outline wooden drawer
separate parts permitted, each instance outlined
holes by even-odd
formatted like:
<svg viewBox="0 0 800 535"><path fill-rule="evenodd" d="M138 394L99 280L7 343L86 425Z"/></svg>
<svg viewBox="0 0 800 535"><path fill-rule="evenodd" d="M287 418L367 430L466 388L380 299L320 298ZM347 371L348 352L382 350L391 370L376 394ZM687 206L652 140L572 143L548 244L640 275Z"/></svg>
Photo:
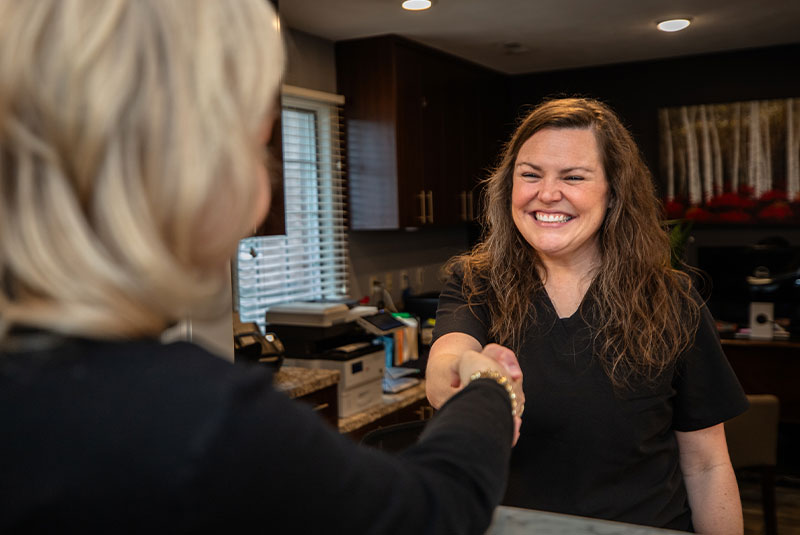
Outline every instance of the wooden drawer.
<svg viewBox="0 0 800 535"><path fill-rule="evenodd" d="M391 425L407 422L421 420L428 420L433 416L434 410L425 398L423 398L409 405L382 417L377 420L352 431L346 434L355 441L360 441L363 436L370 431Z"/></svg>
<svg viewBox="0 0 800 535"><path fill-rule="evenodd" d="M338 420L337 384L333 384L297 398L295 400L308 404L317 412L331 425L336 428Z"/></svg>

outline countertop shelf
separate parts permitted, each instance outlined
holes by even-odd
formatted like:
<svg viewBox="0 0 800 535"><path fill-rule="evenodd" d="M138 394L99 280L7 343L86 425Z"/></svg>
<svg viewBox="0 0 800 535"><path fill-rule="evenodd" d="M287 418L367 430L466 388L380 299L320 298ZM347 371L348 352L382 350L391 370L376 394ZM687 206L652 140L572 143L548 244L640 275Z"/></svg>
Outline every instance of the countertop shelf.
<svg viewBox="0 0 800 535"><path fill-rule="evenodd" d="M657 528L590 518L547 512L504 506L499 506L495 511L492 523L485 535L526 535L532 533L556 535L661 535L685 533Z"/></svg>

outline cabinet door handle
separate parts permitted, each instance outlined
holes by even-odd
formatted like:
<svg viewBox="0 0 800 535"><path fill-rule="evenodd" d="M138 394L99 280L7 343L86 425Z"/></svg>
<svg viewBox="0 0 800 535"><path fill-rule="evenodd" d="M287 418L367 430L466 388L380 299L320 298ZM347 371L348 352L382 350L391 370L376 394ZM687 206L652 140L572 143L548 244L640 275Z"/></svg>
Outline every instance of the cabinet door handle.
<svg viewBox="0 0 800 535"><path fill-rule="evenodd" d="M460 194L461 206L461 217L462 221L467 221L467 196L466 191L462 191Z"/></svg>
<svg viewBox="0 0 800 535"><path fill-rule="evenodd" d="M420 406L415 412L416 415L418 415L420 420L427 420L433 417L434 413L434 409L429 406Z"/></svg>
<svg viewBox="0 0 800 535"><path fill-rule="evenodd" d="M428 220L429 224L434 222L434 217L433 198L433 194L432 190L428 190L427 194L428 202L428 207L429 211Z"/></svg>
<svg viewBox="0 0 800 535"><path fill-rule="evenodd" d="M469 191L467 196L468 198L468 205L469 219L471 220L475 219L475 215L473 201L473 192Z"/></svg>
<svg viewBox="0 0 800 535"><path fill-rule="evenodd" d="M314 406L312 410L316 411L320 411L325 409L329 407L330 406L329 403L321 403L321 404Z"/></svg>
<svg viewBox="0 0 800 535"><path fill-rule="evenodd" d="M419 219L422 224L426 223L426 214L425 197L425 193L422 189L418 195L420 202L420 214Z"/></svg>

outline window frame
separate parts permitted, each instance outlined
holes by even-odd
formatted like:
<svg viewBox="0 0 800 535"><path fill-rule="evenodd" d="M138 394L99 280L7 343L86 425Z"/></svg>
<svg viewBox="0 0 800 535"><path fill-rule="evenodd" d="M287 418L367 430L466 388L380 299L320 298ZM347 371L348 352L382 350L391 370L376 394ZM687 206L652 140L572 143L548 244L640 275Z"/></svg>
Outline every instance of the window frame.
<svg viewBox="0 0 800 535"><path fill-rule="evenodd" d="M240 241L234 264L234 309L239 312L241 322L255 322L265 331L265 311L274 304L301 300L342 299L348 295L348 267L346 186L342 177L343 163L341 124L343 97L284 85L281 103L283 187L284 193L286 234L277 236L252 236ZM297 146L299 156L305 148L302 139L290 139L297 122L287 114L293 111L313 114L314 134L305 139L314 141L310 149L316 154L313 161L294 158L290 152ZM309 198L309 182L317 182ZM313 209L308 203L313 196Z"/></svg>

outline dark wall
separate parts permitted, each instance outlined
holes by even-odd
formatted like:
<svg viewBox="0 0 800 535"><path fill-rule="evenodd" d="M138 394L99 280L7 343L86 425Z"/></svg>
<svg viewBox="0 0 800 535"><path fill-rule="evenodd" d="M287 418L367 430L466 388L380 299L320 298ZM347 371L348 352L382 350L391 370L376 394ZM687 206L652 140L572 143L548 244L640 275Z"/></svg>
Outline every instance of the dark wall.
<svg viewBox="0 0 800 535"><path fill-rule="evenodd" d="M800 44L598 67L521 75L511 77L511 99L516 115L522 114L525 107L534 105L546 97L579 95L599 98L613 107L630 129L659 185L659 168L658 111L660 107L782 98L800 98ZM748 226L696 225L687 248L687 261L696 265L699 248L713 246L731 246L750 245L778 236L793 245L800 245L800 228L793 226L755 225Z"/></svg>
<svg viewBox="0 0 800 535"><path fill-rule="evenodd" d="M526 105L533 105L550 96L589 96L601 99L616 109L632 132L658 182L658 108L668 106L715 103L794 97L800 97L800 44L789 45L688 57L514 76L511 81L512 103L518 115Z"/></svg>

